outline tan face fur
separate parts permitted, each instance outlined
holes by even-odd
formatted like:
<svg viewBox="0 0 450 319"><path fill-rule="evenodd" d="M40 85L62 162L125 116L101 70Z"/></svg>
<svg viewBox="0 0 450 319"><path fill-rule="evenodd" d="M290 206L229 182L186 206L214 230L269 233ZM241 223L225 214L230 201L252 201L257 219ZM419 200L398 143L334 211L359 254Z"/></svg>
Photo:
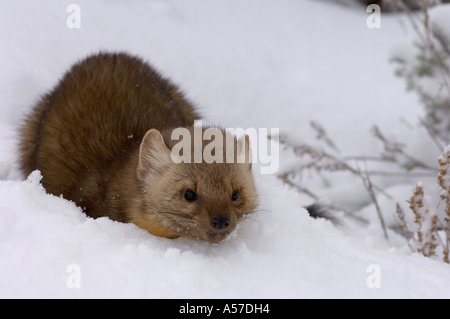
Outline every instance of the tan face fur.
<svg viewBox="0 0 450 319"><path fill-rule="evenodd" d="M159 131L152 129L145 136L141 144L137 172L137 178L141 184L143 200L146 204L142 216L138 216L141 225L155 223L159 224L154 233L157 235L167 237L184 237L197 238L214 243L218 243L234 230L238 221L245 215L253 211L256 207L257 197L249 157L249 146L248 137L244 137L238 141L234 140L234 147L246 139L247 143L241 148L246 151L247 159L246 163L207 163L203 161L199 163L173 163L170 149Z"/></svg>

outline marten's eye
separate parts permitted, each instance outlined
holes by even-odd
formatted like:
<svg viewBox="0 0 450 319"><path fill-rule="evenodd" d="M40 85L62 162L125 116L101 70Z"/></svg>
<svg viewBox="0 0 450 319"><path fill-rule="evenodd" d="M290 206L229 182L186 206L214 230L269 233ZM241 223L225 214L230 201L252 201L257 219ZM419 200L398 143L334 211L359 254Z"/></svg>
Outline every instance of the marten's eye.
<svg viewBox="0 0 450 319"><path fill-rule="evenodd" d="M186 190L186 192L184 194L185 199L189 202L193 202L197 200L198 198L197 194L194 191L190 190Z"/></svg>
<svg viewBox="0 0 450 319"><path fill-rule="evenodd" d="M240 192L237 190L233 191L233 192L231 197L232 201L236 201L240 199Z"/></svg>

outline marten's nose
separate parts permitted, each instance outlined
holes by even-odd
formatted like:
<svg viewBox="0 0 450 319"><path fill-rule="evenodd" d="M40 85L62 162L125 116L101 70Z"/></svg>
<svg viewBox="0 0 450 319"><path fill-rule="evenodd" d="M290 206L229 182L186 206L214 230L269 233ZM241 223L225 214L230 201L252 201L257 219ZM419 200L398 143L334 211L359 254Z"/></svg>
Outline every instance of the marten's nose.
<svg viewBox="0 0 450 319"><path fill-rule="evenodd" d="M229 218L227 215L223 214L216 214L211 218L210 223L213 228L218 230L222 230L227 228L229 227L231 223Z"/></svg>

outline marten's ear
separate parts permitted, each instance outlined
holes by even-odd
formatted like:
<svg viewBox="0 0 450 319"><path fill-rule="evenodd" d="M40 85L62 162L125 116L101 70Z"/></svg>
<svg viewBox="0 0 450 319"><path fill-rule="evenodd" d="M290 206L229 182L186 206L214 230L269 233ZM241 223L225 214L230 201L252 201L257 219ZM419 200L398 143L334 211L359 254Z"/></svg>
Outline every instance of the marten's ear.
<svg viewBox="0 0 450 319"><path fill-rule="evenodd" d="M172 162L171 157L171 153L168 147L167 147L161 134L158 130L154 129L150 129L145 135L141 143L139 153L139 159L137 171L137 175L138 179L143 180L145 176L149 175L149 173L154 176L155 175L160 175L169 167Z"/></svg>
<svg viewBox="0 0 450 319"><path fill-rule="evenodd" d="M253 168L252 167L252 155L250 143L250 139L248 135L249 134L244 134L237 142L237 162L240 163L245 163L249 165L249 169Z"/></svg>

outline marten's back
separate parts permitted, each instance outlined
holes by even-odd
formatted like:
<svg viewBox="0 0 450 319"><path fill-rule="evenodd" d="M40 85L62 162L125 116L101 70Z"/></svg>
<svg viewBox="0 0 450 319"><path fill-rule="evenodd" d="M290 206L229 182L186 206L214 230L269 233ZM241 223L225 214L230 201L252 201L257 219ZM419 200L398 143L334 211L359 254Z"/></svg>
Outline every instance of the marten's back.
<svg viewBox="0 0 450 319"><path fill-rule="evenodd" d="M22 129L21 152L21 164L23 173L27 175L35 169L39 169L43 175L42 184L49 192L57 195L62 194L69 199L74 199L72 195L80 190L84 180L93 176L108 178L108 170L112 170L130 155L132 150L138 147L146 132L152 128L162 130L167 128L191 125L197 117L194 110L174 85L162 77L149 66L139 59L125 54L110 54L102 53L86 59L72 67L55 89L43 97L25 123ZM101 189L100 182L96 181Z"/></svg>

